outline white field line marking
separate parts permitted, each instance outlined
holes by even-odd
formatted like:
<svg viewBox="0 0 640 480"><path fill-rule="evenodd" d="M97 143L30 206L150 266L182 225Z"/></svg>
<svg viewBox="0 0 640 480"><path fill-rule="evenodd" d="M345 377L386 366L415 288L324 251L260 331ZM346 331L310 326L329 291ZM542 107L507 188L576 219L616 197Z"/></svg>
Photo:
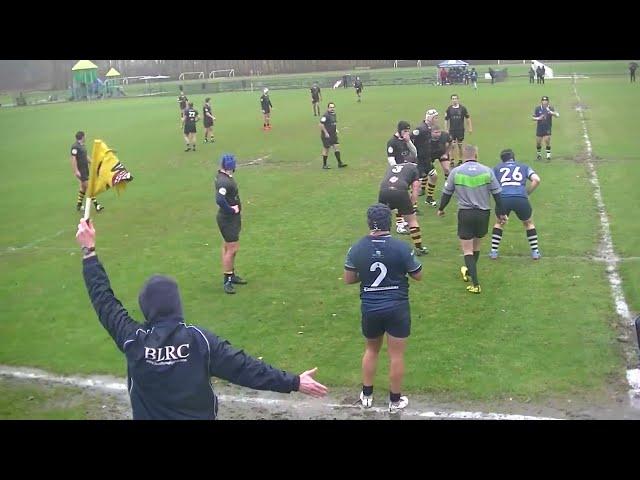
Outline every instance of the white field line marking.
<svg viewBox="0 0 640 480"><path fill-rule="evenodd" d="M268 154L267 155L251 160L245 163L238 163L238 166L248 166L260 164L262 161L267 159L272 155Z"/></svg>
<svg viewBox="0 0 640 480"><path fill-rule="evenodd" d="M83 388L90 388L113 393L114 392L127 393L126 381L121 380L104 380L96 378L54 375L41 370L19 367L0 366L0 376L12 377L16 378L55 383ZM404 410L401 415L445 419L473 419L496 420L559 420L551 417L542 417L512 414L489 413L462 411L447 412L443 411L430 411ZM362 409L357 405L347 405L331 403L303 402L292 400L272 399L257 397L241 397L233 395L218 395L219 401L252 404L263 406L278 406L293 409L302 409L309 406L321 406L330 409ZM377 413L388 414L387 409L374 407L366 410Z"/></svg>
<svg viewBox="0 0 640 480"><path fill-rule="evenodd" d="M583 255L585 256L575 255L543 255L542 258L545 259L572 260L570 261L585 261L606 262L610 260L605 257ZM500 253L498 258L519 259L530 259L530 255L526 254L516 255L512 255L510 254L504 255ZM618 261L636 261L640 260L640 257L636 256L631 256L629 257L618 257Z"/></svg>
<svg viewBox="0 0 640 480"><path fill-rule="evenodd" d="M578 110L581 120L587 153L586 165L591 176L590 180L594 188L594 196L597 204L601 226L602 243L603 245L602 251L607 264L607 272L611 288L612 294L616 307L616 311L625 321L629 325L633 325L633 320L621 286L622 282L617 269L618 258L614 251L611 234L610 225L605 207L597 174L593 161L592 151L592 147L582 109ZM573 84L574 93L579 104L582 103L577 91L575 78Z"/></svg>
<svg viewBox="0 0 640 480"><path fill-rule="evenodd" d="M23 246L19 247L6 247L5 251L0 251L0 254L5 254L12 253L23 250L35 247L39 243L55 238L59 236L67 230L61 230L53 235L41 238L33 241Z"/></svg>
<svg viewBox="0 0 640 480"><path fill-rule="evenodd" d="M602 243L603 245L602 251L607 265L606 269L617 313L623 320L625 325L633 330L635 328L633 319L631 315L629 307L625 299L622 287L622 281L617 268L618 258L614 251L609 221L606 211L596 170L593 161L593 156L592 147L584 117L583 108L578 108L583 130L583 137L585 142L587 153L586 165L591 176L590 180L594 188L594 196L597 204L601 226ZM640 385L636 382L632 382L632 379L637 379L637 375L636 370L627 370L627 378L631 388L630 395L640 394ZM583 105L577 91L577 82L574 74L573 85L573 89L578 105Z"/></svg>

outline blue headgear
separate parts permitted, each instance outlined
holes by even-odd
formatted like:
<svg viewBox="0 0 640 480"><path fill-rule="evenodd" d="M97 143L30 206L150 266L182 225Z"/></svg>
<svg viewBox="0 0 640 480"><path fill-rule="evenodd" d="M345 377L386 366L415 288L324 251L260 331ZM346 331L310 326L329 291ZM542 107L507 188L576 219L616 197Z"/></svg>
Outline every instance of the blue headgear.
<svg viewBox="0 0 640 480"><path fill-rule="evenodd" d="M232 154L224 154L222 157L221 162L221 166L222 170L235 171L236 167L236 160L234 155Z"/></svg>
<svg viewBox="0 0 640 480"><path fill-rule="evenodd" d="M390 231L391 225L391 209L386 205L378 203L369 207L367 211L367 217L368 225L371 230Z"/></svg>

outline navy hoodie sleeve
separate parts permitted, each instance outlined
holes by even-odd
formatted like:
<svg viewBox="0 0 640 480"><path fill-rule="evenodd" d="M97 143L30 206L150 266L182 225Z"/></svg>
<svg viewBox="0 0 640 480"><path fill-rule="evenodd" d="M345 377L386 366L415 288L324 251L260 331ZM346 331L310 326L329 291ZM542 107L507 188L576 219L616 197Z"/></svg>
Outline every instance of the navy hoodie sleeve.
<svg viewBox="0 0 640 480"><path fill-rule="evenodd" d="M127 338L132 336L140 326L137 322L130 318L127 311L116 297L111 289L109 280L106 272L96 256L93 256L83 260L83 273L86 286L91 300L100 322L109 333L114 340L118 348L124 352L124 343Z"/></svg>
<svg viewBox="0 0 640 480"><path fill-rule="evenodd" d="M209 343L211 352L209 368L210 375L223 379L238 385L259 390L267 390L284 393L288 393L299 390L299 376L277 369L262 361L258 360L235 348L227 341L206 330L202 330Z"/></svg>

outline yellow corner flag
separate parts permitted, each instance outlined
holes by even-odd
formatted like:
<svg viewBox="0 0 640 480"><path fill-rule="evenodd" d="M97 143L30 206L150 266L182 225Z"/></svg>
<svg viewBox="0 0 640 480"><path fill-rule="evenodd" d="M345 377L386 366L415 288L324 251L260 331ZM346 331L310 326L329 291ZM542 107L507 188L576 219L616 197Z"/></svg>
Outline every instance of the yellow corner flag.
<svg viewBox="0 0 640 480"><path fill-rule="evenodd" d="M114 187L119 194L125 188L127 183L133 180L133 176L127 170L117 157L114 150L110 149L103 140L97 139L94 142L89 171L89 175L88 186L86 194L85 219L89 217L90 203L90 199L95 197L113 187Z"/></svg>

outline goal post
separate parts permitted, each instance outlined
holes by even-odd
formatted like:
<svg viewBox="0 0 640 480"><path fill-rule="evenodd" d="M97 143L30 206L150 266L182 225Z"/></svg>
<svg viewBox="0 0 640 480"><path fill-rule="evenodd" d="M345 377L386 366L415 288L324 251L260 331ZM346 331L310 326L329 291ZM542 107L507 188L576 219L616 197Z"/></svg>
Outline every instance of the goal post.
<svg viewBox="0 0 640 480"><path fill-rule="evenodd" d="M415 67L419 68L423 65L422 64L421 60L394 60L393 68L395 69L399 68L408 67Z"/></svg>
<svg viewBox="0 0 640 480"><path fill-rule="evenodd" d="M208 77L209 79L213 79L217 77L235 77L235 70L233 69L223 69L219 70L213 70L209 73Z"/></svg>
<svg viewBox="0 0 640 480"><path fill-rule="evenodd" d="M204 79L205 73L202 71L198 72L181 72L178 78L181 81L195 79Z"/></svg>

